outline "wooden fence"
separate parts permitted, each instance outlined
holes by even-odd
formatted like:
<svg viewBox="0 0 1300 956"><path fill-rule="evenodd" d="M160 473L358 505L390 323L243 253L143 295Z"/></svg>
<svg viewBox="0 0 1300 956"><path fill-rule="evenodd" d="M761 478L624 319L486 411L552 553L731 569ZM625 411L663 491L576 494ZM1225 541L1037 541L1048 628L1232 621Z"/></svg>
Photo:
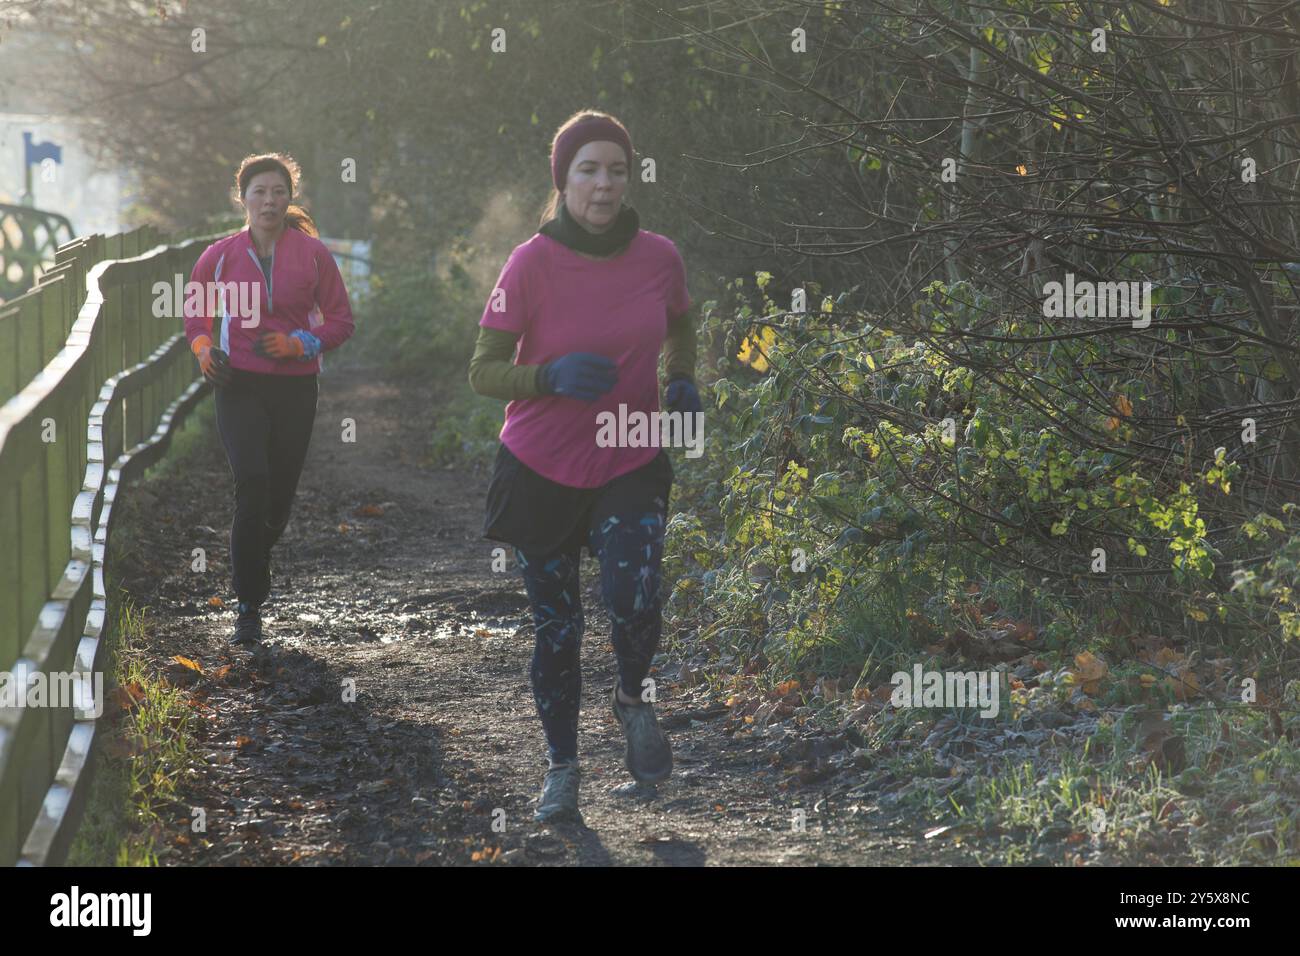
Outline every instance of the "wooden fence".
<svg viewBox="0 0 1300 956"><path fill-rule="evenodd" d="M180 315L154 316L154 282L186 282L200 253L216 235L165 246L156 232L147 228L121 235L81 237L59 248L55 265L31 291L0 306L0 671L12 693L25 694L24 675L37 675L51 691L66 674L79 693L75 706L0 706L0 864L48 865L62 862L75 833L89 785L98 716L106 702L96 698L108 632L103 562L118 490L164 453L174 431L207 387L188 348Z"/></svg>

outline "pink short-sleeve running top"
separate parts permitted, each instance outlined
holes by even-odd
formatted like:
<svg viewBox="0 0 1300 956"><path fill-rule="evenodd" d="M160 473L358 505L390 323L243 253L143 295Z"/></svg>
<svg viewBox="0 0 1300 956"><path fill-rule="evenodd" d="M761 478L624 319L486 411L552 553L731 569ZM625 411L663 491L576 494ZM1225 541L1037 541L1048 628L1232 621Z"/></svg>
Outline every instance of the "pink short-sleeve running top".
<svg viewBox="0 0 1300 956"><path fill-rule="evenodd" d="M600 447L597 442L598 414L609 410L617 419L622 404L626 413L659 411L658 361L669 323L690 309L684 264L674 243L666 237L641 228L620 255L604 260L588 259L558 241L539 233L512 250L483 312L479 325L520 334L515 363L536 366L572 352L596 353L616 362L619 380L612 390L591 403L554 395L510 401L499 438L519 460L545 478L572 487L595 488L648 463L661 451L658 447Z"/></svg>

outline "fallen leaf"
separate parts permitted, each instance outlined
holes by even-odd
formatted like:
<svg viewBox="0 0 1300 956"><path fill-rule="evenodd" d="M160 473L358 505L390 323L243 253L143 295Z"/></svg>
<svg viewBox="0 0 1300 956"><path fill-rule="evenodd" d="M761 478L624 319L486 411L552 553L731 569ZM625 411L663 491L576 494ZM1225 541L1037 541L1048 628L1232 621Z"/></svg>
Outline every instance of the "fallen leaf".
<svg viewBox="0 0 1300 956"><path fill-rule="evenodd" d="M195 661L180 655L173 655L172 660L188 668L201 674L203 673L202 667Z"/></svg>
<svg viewBox="0 0 1300 956"><path fill-rule="evenodd" d="M215 607L221 607L225 604L220 596L214 596L209 599L209 605Z"/></svg>
<svg viewBox="0 0 1300 956"><path fill-rule="evenodd" d="M1089 695L1095 695L1099 690L1101 680L1108 672L1108 665L1090 651L1085 651L1075 656L1074 661L1076 668L1074 674L1084 692Z"/></svg>
<svg viewBox="0 0 1300 956"><path fill-rule="evenodd" d="M1007 636L1019 641L1027 643L1035 641L1037 637L1036 629L1027 621L1011 622L1011 628Z"/></svg>
<svg viewBox="0 0 1300 956"><path fill-rule="evenodd" d="M1167 677L1165 682L1179 700L1186 701L1200 694L1201 690L1198 678L1190 666L1185 665L1175 670L1174 674Z"/></svg>

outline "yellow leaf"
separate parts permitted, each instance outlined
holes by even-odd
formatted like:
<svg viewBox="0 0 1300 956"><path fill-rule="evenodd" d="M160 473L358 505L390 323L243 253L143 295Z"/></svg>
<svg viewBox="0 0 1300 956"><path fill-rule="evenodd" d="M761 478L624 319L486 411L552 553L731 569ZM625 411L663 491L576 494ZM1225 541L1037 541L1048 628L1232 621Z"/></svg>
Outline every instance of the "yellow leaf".
<svg viewBox="0 0 1300 956"><path fill-rule="evenodd" d="M1016 167L1017 174L1023 176L1027 175L1027 167L1023 164L1021 164Z"/></svg>
<svg viewBox="0 0 1300 956"><path fill-rule="evenodd" d="M747 336L741 344L740 350L735 357L743 363L748 364L751 362L751 345Z"/></svg>
<svg viewBox="0 0 1300 956"><path fill-rule="evenodd" d="M1114 402L1116 410L1126 417L1131 417L1132 413L1132 405L1128 398L1122 394L1115 396Z"/></svg>
<svg viewBox="0 0 1300 956"><path fill-rule="evenodd" d="M174 655L172 660L186 667L199 673L203 673L202 668L198 663L191 659L178 655Z"/></svg>

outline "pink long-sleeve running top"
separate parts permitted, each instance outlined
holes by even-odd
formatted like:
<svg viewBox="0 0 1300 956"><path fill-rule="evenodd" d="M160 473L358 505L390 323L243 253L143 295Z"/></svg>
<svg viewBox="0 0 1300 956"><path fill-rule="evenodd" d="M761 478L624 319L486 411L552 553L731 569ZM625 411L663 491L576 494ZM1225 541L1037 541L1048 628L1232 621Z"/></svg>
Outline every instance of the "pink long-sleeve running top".
<svg viewBox="0 0 1300 956"><path fill-rule="evenodd" d="M322 241L287 225L273 247L269 285L264 275L248 228L213 243L199 256L189 280L207 286L215 282L228 289L218 317L208 312L208 294L199 302L193 297L185 296L185 333L191 344L200 335L210 335L214 344L229 353L231 367L254 372L294 375L316 374L322 369L321 358L285 360L262 357L253 350L257 338L268 331L287 335L301 328L316 336L322 342L322 353L338 347L354 333L354 321L346 289L335 259ZM254 326L250 307L254 295L260 303L260 313ZM241 288L227 285L231 283L249 283Z"/></svg>

